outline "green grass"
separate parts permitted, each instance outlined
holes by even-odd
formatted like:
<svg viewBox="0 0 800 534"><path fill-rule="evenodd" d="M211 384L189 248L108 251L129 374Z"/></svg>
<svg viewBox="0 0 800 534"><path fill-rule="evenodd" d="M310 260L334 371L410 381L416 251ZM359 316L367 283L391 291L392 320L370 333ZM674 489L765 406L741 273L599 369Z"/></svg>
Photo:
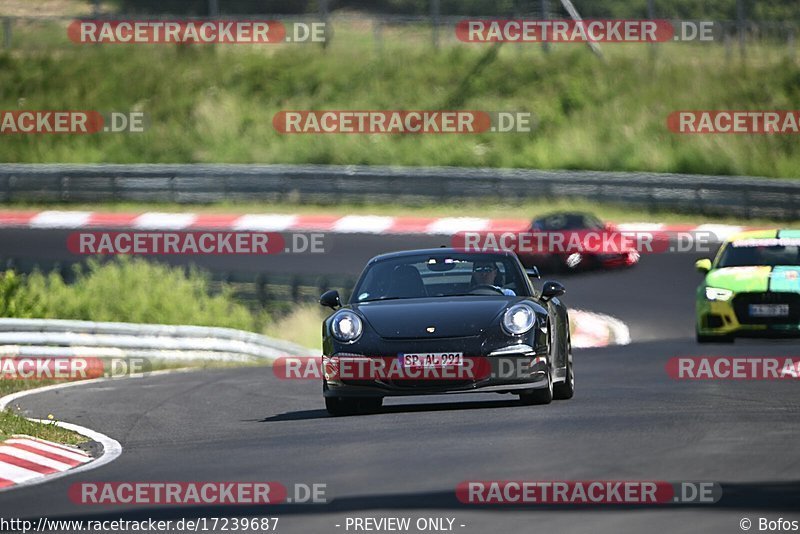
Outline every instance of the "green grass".
<svg viewBox="0 0 800 534"><path fill-rule="evenodd" d="M266 328L265 335L286 340L302 346L319 350L322 346L322 321L332 313L330 309L324 308L318 304L296 305L291 313L277 319Z"/></svg>
<svg viewBox="0 0 800 534"><path fill-rule="evenodd" d="M45 318L167 324L189 324L203 326L216 326L258 331L267 323L269 317L264 313L256 315L233 297L232 290L225 285L219 294L210 294L210 275L195 268L183 269L137 259L120 257L111 261L90 259L85 267L76 266L74 283L67 284L57 271L48 274L37 272L27 275L18 275L11 271L0 273L0 317Z"/></svg>
<svg viewBox="0 0 800 534"><path fill-rule="evenodd" d="M679 109L797 109L800 104L800 68L783 46L751 45L746 63L726 58L724 45L664 44L653 57L645 45L605 45L606 61L600 61L579 44L554 46L548 55L538 46L502 46L494 57L486 46L454 43L451 36L439 52L431 50L428 28L386 29L380 50L373 41L370 20L360 24L335 24L335 38L326 52L313 45L185 47L163 46L78 46L67 42L63 28L18 30L14 50L0 53L0 109L53 109L140 110L149 114L150 128L143 134L102 134L87 136L5 136L0 148L0 162L222 162L438 165L583 169L753 175L796 178L800 167L800 149L795 136L707 135L674 135L666 129L666 115ZM272 116L284 109L437 109L526 110L536 115L536 131L525 134L431 135L280 135L272 129Z"/></svg>
<svg viewBox="0 0 800 534"><path fill-rule="evenodd" d="M75 445L88 441L86 437L76 433L59 427L53 424L32 422L7 410L5 411L0 411L0 441L8 438L15 434L22 434L59 443Z"/></svg>

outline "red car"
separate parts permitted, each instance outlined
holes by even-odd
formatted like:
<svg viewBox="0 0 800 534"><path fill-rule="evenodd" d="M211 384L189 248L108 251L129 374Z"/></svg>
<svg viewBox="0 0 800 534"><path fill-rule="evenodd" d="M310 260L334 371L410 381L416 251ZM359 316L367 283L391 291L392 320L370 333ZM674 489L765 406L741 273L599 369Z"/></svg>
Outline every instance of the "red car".
<svg viewBox="0 0 800 534"><path fill-rule="evenodd" d="M603 222L592 214L575 212L558 212L534 219L526 233L521 235L517 241L515 251L525 267L535 266L541 270L556 271L570 271L630 267L639 262L640 254L631 239L627 239L613 224Z"/></svg>

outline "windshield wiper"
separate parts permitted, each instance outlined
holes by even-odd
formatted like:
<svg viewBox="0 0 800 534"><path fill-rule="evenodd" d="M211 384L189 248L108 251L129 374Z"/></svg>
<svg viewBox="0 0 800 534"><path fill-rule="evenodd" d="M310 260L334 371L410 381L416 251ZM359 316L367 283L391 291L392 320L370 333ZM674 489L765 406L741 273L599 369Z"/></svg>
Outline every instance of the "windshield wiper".
<svg viewBox="0 0 800 534"><path fill-rule="evenodd" d="M382 301L391 300L398 300L402 299L415 298L413 297L409 297L389 296L383 296L385 297L381 297L370 299L359 301L359 303L370 302Z"/></svg>

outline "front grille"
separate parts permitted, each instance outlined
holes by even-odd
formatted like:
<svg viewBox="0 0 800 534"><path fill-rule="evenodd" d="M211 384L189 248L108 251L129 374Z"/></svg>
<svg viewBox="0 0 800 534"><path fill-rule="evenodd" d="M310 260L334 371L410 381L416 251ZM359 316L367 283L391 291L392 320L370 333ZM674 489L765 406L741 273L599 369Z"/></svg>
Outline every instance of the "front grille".
<svg viewBox="0 0 800 534"><path fill-rule="evenodd" d="M735 296L733 300L733 305L734 311L740 324L747 325L765 325L788 324L800 323L800 294L795 293L777 292L768 292L764 293L741 293ZM750 315L749 306L752 304L789 304L789 312L788 316L775 317L754 317Z"/></svg>
<svg viewBox="0 0 800 534"><path fill-rule="evenodd" d="M396 380L386 381L387 384L402 389L417 389L421 390L428 389L449 389L468 385L475 382L472 380L417 380L409 379L407 380Z"/></svg>

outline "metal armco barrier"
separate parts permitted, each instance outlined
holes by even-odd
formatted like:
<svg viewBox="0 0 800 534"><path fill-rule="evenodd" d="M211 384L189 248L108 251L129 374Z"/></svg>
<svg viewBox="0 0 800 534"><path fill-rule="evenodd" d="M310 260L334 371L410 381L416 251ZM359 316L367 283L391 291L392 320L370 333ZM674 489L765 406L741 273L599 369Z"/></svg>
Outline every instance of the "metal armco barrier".
<svg viewBox="0 0 800 534"><path fill-rule="evenodd" d="M82 321L43 319L14 319L2 318L0 322L0 356L15 356L66 357L70 356L99 357L143 357L156 359L245 361L262 359L271 360L287 355L308 356L320 353L291 343L248 332L225 328Z"/></svg>
<svg viewBox="0 0 800 534"><path fill-rule="evenodd" d="M326 204L341 202L409 202L475 199L497 199L512 204L523 199L552 198L578 198L629 205L652 210L666 210L709 215L725 215L744 218L800 219L800 180L745 177L581 171L547 171L520 169L501 169L296 165L114 165L2 164L0 168L0 202L92 202L96 201L169 202L192 204L222 201L290 201Z"/></svg>

